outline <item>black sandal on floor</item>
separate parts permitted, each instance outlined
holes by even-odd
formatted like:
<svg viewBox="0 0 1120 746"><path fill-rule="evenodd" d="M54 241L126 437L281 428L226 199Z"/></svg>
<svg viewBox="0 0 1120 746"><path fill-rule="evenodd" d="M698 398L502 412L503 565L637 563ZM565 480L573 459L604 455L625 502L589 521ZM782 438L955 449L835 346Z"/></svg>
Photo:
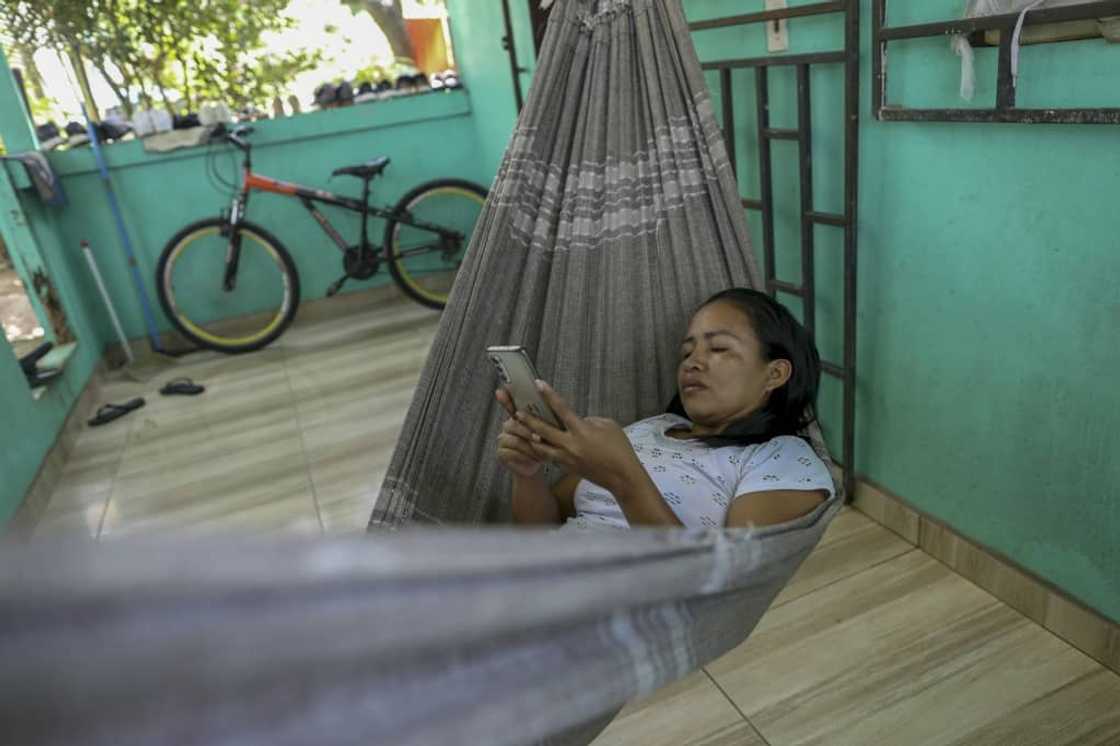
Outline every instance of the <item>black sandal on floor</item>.
<svg viewBox="0 0 1120 746"><path fill-rule="evenodd" d="M88 426L94 427L106 424L115 420L131 412L144 406L145 402L143 398L138 397L122 404L106 404L99 408L95 416L87 422Z"/></svg>
<svg viewBox="0 0 1120 746"><path fill-rule="evenodd" d="M183 395L194 396L205 392L205 387L195 383L189 378L181 378L170 381L160 389L160 393L165 396L172 395Z"/></svg>

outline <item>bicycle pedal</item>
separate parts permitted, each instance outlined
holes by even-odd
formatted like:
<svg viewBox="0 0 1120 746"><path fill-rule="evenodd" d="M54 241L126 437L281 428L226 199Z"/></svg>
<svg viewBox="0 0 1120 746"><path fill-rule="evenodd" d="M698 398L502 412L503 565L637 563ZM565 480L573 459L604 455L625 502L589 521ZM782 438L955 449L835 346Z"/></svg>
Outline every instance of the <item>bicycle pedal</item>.
<svg viewBox="0 0 1120 746"><path fill-rule="evenodd" d="M343 276L331 284L326 291L326 297L332 297L338 293L348 278L348 276Z"/></svg>

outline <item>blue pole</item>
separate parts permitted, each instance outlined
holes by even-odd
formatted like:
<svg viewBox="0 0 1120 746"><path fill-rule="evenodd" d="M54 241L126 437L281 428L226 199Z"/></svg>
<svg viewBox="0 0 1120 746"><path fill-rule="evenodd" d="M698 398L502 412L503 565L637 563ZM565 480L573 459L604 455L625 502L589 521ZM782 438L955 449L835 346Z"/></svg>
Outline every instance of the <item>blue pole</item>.
<svg viewBox="0 0 1120 746"><path fill-rule="evenodd" d="M85 119L87 132L102 181L103 180L109 203L115 222L118 235L127 258L127 262L140 303L152 349L158 352L165 352L159 340L158 330L152 306L147 294L130 237L126 228L119 205L100 146L96 131L84 107L81 109Z"/></svg>

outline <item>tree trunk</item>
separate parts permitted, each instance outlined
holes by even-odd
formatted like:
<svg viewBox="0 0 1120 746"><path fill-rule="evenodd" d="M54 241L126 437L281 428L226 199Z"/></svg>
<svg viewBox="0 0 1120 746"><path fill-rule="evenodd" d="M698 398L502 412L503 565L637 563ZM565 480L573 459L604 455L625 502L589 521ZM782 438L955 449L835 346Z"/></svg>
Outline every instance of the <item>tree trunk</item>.
<svg viewBox="0 0 1120 746"><path fill-rule="evenodd" d="M415 61L415 56L410 38L407 34L400 0L348 0L345 4L352 8L363 9L367 11L386 36L395 57Z"/></svg>
<svg viewBox="0 0 1120 746"><path fill-rule="evenodd" d="M182 70L183 80L183 95L186 105L186 112L195 111L193 94L189 68L181 53L180 49L175 52L175 58Z"/></svg>
<svg viewBox="0 0 1120 746"><path fill-rule="evenodd" d="M96 106L85 70L82 57L78 49L74 47L69 50L69 59L80 90L87 116L93 121L101 121L101 116Z"/></svg>
<svg viewBox="0 0 1120 746"><path fill-rule="evenodd" d="M40 72L34 59L34 50L26 44L19 43L16 47L26 81L30 88L32 96L37 100L41 100L47 98L41 73Z"/></svg>
<svg viewBox="0 0 1120 746"><path fill-rule="evenodd" d="M125 113L125 118L131 120L134 112L134 107L129 99L128 92L131 86L127 77L123 78L122 82L117 82L108 72L104 65L99 61L90 61L94 68L98 72L120 102Z"/></svg>
<svg viewBox="0 0 1120 746"><path fill-rule="evenodd" d="M175 116L175 108L172 102L169 100L168 95L162 83L157 82L158 90L162 101L167 112L173 117Z"/></svg>

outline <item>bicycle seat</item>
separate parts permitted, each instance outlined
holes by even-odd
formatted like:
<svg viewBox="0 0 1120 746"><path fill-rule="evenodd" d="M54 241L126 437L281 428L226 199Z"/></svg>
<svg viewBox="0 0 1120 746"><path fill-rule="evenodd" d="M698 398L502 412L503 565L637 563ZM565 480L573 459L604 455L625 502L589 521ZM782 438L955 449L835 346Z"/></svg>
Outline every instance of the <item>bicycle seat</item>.
<svg viewBox="0 0 1120 746"><path fill-rule="evenodd" d="M338 175L351 175L363 179L371 179L377 176L389 165L390 161L389 157L382 156L360 164L338 168L331 173L332 177Z"/></svg>

